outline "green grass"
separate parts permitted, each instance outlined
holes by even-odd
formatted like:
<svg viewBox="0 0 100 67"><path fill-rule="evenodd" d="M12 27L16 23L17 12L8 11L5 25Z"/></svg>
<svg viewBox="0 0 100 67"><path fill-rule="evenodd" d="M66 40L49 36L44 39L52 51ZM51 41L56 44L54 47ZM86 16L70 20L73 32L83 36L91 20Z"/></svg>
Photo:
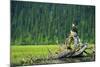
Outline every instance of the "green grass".
<svg viewBox="0 0 100 67"><path fill-rule="evenodd" d="M48 56L49 53L48 50L49 47L50 51L52 51L53 54L58 48L58 46L56 45L38 45L40 46L36 45L29 45L27 46L11 46L11 63L18 64L20 64L20 61L24 58L28 57L29 56L37 58L43 58Z"/></svg>
<svg viewBox="0 0 100 67"><path fill-rule="evenodd" d="M57 45L29 45L25 46L11 46L11 64L21 64L21 60L24 58L30 57L37 58L47 58L49 54L48 49L51 49L49 50L53 52L51 53L55 53L58 49L59 51L59 46ZM86 51L91 54L91 49L87 49ZM94 45L89 45L88 48L92 48L93 46Z"/></svg>

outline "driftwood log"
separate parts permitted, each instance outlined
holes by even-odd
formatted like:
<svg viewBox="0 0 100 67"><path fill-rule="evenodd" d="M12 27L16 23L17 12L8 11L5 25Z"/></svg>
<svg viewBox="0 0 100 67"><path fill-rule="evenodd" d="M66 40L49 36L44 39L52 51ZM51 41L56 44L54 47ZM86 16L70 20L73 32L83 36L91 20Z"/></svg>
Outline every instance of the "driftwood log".
<svg viewBox="0 0 100 67"><path fill-rule="evenodd" d="M80 56L83 52L87 52L84 50L87 48L87 44L83 44L85 45L82 45L78 51L73 51L75 50L71 51L65 50L57 54L54 58L58 59L70 57Z"/></svg>

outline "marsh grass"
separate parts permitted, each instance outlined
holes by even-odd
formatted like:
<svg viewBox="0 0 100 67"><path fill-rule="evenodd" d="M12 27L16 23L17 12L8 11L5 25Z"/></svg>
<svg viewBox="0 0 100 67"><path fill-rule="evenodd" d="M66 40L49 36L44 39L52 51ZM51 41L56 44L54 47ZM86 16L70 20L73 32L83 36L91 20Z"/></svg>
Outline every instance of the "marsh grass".
<svg viewBox="0 0 100 67"><path fill-rule="evenodd" d="M18 64L20 64L22 60L25 60L23 59L33 57L34 59L39 58L47 58L49 53L48 50L49 48L51 52L52 50L52 53L56 53L55 52L58 48L58 46L56 45L42 45L36 46L38 45L31 46L33 45L29 45L27 46L11 46L11 63Z"/></svg>
<svg viewBox="0 0 100 67"><path fill-rule="evenodd" d="M11 64L18 65L28 65L33 64L31 65L35 64L40 63L38 64L42 63L46 63L47 60L45 60L49 58L47 57L50 57L51 54L55 54L56 52L61 50L62 49L64 48L59 49L61 48L60 47L62 46L54 45L29 45L25 46L11 46ZM87 49L85 50L90 54L92 54L92 50L94 47L94 45L89 45ZM51 53L47 50L49 49L51 52ZM85 53L83 54L86 56L87 56Z"/></svg>

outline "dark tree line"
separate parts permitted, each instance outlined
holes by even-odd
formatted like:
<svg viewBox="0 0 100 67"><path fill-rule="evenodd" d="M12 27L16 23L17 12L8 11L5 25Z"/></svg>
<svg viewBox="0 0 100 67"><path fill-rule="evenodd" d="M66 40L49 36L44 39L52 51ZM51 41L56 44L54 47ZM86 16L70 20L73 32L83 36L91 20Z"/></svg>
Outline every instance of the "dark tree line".
<svg viewBox="0 0 100 67"><path fill-rule="evenodd" d="M80 21L78 26L78 30L79 36L83 42L86 41L89 43L95 43L95 6L78 5L70 5L63 4L45 3L31 2L15 1L11 1L11 44L20 45L20 44L23 45L31 44L35 45L42 44L52 44L63 43L66 37L66 35L70 32L71 26L73 22L73 18L74 20L77 16L80 17Z"/></svg>

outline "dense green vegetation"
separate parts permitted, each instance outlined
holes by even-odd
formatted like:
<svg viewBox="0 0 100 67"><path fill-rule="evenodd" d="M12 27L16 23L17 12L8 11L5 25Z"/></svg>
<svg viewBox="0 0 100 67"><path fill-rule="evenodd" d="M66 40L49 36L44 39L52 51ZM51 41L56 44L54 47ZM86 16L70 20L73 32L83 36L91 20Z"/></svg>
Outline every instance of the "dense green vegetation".
<svg viewBox="0 0 100 67"><path fill-rule="evenodd" d="M26 65L32 64L36 64L39 63L37 64L48 63L46 61L43 63L44 59L46 59L51 55L48 50L49 48L52 54L56 54L54 53L59 50L60 46L56 45L38 45L40 46L36 45L28 45L26 46L11 46L11 52L12 50L11 55L11 64L18 65L23 65L23 61ZM86 51L91 54L92 54L92 53L91 49L87 49ZM94 45L89 45L88 48L94 47ZM52 62L54 61L50 61L50 62L51 64L53 62L54 63L58 61ZM85 57L86 56L88 55L84 53ZM32 59L30 58L33 58L33 61L31 62ZM49 62L49 60L47 60L48 62ZM61 63L60 61L59 63ZM39 60L40 59L42 60Z"/></svg>
<svg viewBox="0 0 100 67"><path fill-rule="evenodd" d="M11 59L12 57L11 62L11 63L16 64L21 64L21 62L23 59L30 58L28 59L32 58L36 59L36 58L40 59L38 58L47 58L49 54L48 50L49 48L52 52L53 53L57 51L59 47L60 46L54 45L42 45L36 46L38 45L33 46L30 45L26 46L11 46L11 51L12 49L11 55Z"/></svg>
<svg viewBox="0 0 100 67"><path fill-rule="evenodd" d="M14 45L25 45L32 44L36 45L41 44L57 44L64 43L64 41L66 37L67 34L69 34L71 27L71 25L74 19L78 16L80 19L78 27L78 30L79 36L83 42L86 41L89 43L94 43L95 41L95 7L93 6L72 5L60 4L43 3L31 2L14 1L13 1L11 1L11 44Z"/></svg>
<svg viewBox="0 0 100 67"><path fill-rule="evenodd" d="M91 57L95 48L95 11L95 6L81 5L62 4L47 3L31 2L15 1L11 1L11 65L13 66L22 65L28 65L33 64L31 65L38 64L55 63L62 63L66 61L67 63L70 62L77 62L83 61L85 60L79 59L77 58L73 60L70 58L65 58L69 60L61 61L57 60L57 58L54 62L53 59L50 57L49 56L51 55L52 56L58 53L59 52L66 50L65 45L62 45L64 43L65 39L68 35L71 29L71 26L75 19L78 23L78 34L82 42L86 42L89 43L88 48L87 46L86 52L90 54L82 53L85 54L83 55L89 57L87 56L91 55L89 59L88 60L85 58L86 59L85 61L89 61L94 60L94 58L92 59ZM49 57L52 60L49 60L48 59ZM91 42L92 44L92 45L90 44ZM52 55L50 53L51 51ZM62 44L60 45L57 44ZM73 45L72 46L73 48Z"/></svg>

